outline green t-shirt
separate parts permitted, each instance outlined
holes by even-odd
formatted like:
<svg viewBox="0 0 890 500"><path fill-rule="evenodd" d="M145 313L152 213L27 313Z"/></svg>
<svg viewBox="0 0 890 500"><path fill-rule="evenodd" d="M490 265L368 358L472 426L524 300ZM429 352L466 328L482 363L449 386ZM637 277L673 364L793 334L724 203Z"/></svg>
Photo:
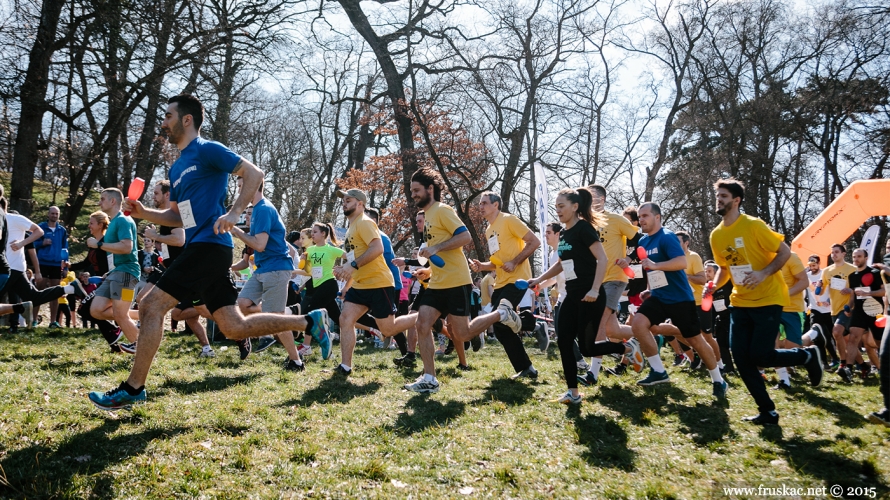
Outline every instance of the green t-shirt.
<svg viewBox="0 0 890 500"><path fill-rule="evenodd" d="M132 275L138 279L140 276L140 267L138 261L137 236L137 227L132 218L128 216L124 216L120 211L110 222L104 237L104 241L106 244L118 242L129 239L132 243L131 252L126 254L113 254L114 271L124 272Z"/></svg>
<svg viewBox="0 0 890 500"><path fill-rule="evenodd" d="M330 245L318 246L313 245L308 248L306 252L307 256L305 272L309 272L313 279L313 287L316 287L330 279L334 279L333 270L337 259L343 256L345 253L342 249Z"/></svg>

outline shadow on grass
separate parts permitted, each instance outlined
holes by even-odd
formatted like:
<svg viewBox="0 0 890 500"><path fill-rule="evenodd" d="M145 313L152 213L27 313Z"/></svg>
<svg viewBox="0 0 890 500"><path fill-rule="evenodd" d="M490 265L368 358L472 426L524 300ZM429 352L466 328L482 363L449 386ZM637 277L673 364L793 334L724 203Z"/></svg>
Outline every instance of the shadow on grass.
<svg viewBox="0 0 890 500"><path fill-rule="evenodd" d="M378 382L371 382L361 385L354 384L349 378L335 374L328 378L323 380L315 387L306 391L299 400L292 400L283 402L280 406L299 406L308 407L315 403L321 404L332 403L347 403L355 398L373 394L380 390L383 385Z"/></svg>
<svg viewBox="0 0 890 500"><path fill-rule="evenodd" d="M604 385L600 387L600 397L596 399L602 404L630 419L634 425L649 425L649 417L644 417L644 413L650 410L659 416L686 411L687 407L676 408L674 402L687 400L688 396L683 390L672 384L664 384L647 388L645 395L639 396L624 388Z"/></svg>
<svg viewBox="0 0 890 500"><path fill-rule="evenodd" d="M183 395L192 394L202 392L219 391L237 385L245 384L250 382L260 375L255 374L242 374L234 376L221 376L215 375L196 380L186 381L167 379L164 382L158 389L161 394L165 394L171 390Z"/></svg>
<svg viewBox="0 0 890 500"><path fill-rule="evenodd" d="M835 441L823 439L819 440L806 440L799 436L788 439L784 439L782 428L778 426L766 426L759 431L762 438L772 443L782 450L784 456L792 468L800 472L820 479L827 485L840 485L844 487L877 487L875 498L884 498L890 491L890 487L883 479L881 474L872 463L854 460L842 454L829 450Z"/></svg>
<svg viewBox="0 0 890 500"><path fill-rule="evenodd" d="M843 427L852 428L859 428L865 426L865 421L860 413L853 410L843 402L839 400L829 399L813 391L807 391L801 394L801 399L812 405L816 406L836 417L836 424Z"/></svg>
<svg viewBox="0 0 890 500"><path fill-rule="evenodd" d="M723 403L715 402L711 404L704 404L698 403L693 406L688 406L677 412L678 417L682 425L679 431L690 435L696 444L701 445L721 441L728 435L733 433L730 427L730 422Z"/></svg>
<svg viewBox="0 0 890 500"><path fill-rule="evenodd" d="M82 478L76 482L81 485L89 476L98 476L90 491L84 496L104 498L113 496L112 479L101 473L111 465L117 465L127 458L143 453L148 445L153 441L189 431L188 427L179 427L163 429L155 428L143 429L138 433L110 436L125 422L118 420L106 420L102 425L94 429L71 436L56 449L41 443L11 452L0 461L2 468L0 479L0 497L7 498L50 497L75 497L84 493L71 491L75 476Z"/></svg>
<svg viewBox="0 0 890 500"><path fill-rule="evenodd" d="M390 428L394 432L404 435L410 435L431 427L444 426L450 421L462 415L465 411L465 403L458 401L450 400L444 403L434 399L430 399L428 395L418 394L409 399L405 405L406 411L400 413Z"/></svg>
<svg viewBox="0 0 890 500"><path fill-rule="evenodd" d="M582 416L579 406L571 405L566 410L567 416L572 419L579 443L587 448L582 454L582 458L593 466L620 469L624 471L631 471L635 469L634 463L637 453L628 448L628 436L624 429L614 421L603 416L590 414Z"/></svg>
<svg viewBox="0 0 890 500"><path fill-rule="evenodd" d="M534 394L534 389L525 383L509 379L493 379L480 398L471 404L488 403L494 401L499 401L511 406L522 405L529 401Z"/></svg>

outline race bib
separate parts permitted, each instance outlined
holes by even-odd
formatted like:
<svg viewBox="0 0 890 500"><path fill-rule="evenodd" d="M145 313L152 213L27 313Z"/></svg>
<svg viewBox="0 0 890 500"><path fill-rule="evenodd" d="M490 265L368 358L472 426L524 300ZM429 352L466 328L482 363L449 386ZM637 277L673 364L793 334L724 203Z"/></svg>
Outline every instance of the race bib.
<svg viewBox="0 0 890 500"><path fill-rule="evenodd" d="M107 260L109 272L110 272L114 269L113 254L109 253L107 253Z"/></svg>
<svg viewBox="0 0 890 500"><path fill-rule="evenodd" d="M847 288L847 283L846 279L834 277L832 277L830 281L830 289L839 291Z"/></svg>
<svg viewBox="0 0 890 500"><path fill-rule="evenodd" d="M419 280L415 281L411 291L411 294L416 295L420 292L421 284Z"/></svg>
<svg viewBox="0 0 890 500"><path fill-rule="evenodd" d="M871 291L869 287L858 287L854 289L854 291L869 292ZM865 296L858 296L857 294L856 299L859 300L864 300L871 297Z"/></svg>
<svg viewBox="0 0 890 500"><path fill-rule="evenodd" d="M313 279L318 280L322 279L324 272L324 271L323 267L319 266L313 266L311 270L311 275Z"/></svg>
<svg viewBox="0 0 890 500"><path fill-rule="evenodd" d="M162 243L161 246L161 250L160 254L165 260L170 258L169 251L167 245L167 244Z"/></svg>
<svg viewBox="0 0 890 500"><path fill-rule="evenodd" d="M730 270L733 281L735 285L741 285L744 281L747 276L747 273L753 272L753 269L751 265L740 265L736 266L730 266Z"/></svg>
<svg viewBox="0 0 890 500"><path fill-rule="evenodd" d="M638 264L634 264L636 265L631 265L629 266L632 271L633 271L635 278L636 279L640 278L643 276L643 272L642 265Z"/></svg>
<svg viewBox="0 0 890 500"><path fill-rule="evenodd" d="M499 242L497 236L493 234L488 240L488 247L490 255L494 255L495 253L499 251Z"/></svg>
<svg viewBox="0 0 890 500"><path fill-rule="evenodd" d="M720 299L718 300L714 300L713 303L714 310L717 312L721 312L727 309L725 302L725 299Z"/></svg>
<svg viewBox="0 0 890 500"><path fill-rule="evenodd" d="M418 262L421 266L425 266L428 261L428 259L424 257L423 257L418 254L417 260ZM419 250L420 251L422 251L427 246L425 242L420 245Z"/></svg>
<svg viewBox="0 0 890 500"><path fill-rule="evenodd" d="M191 205L190 200L185 200L178 203L178 207L183 226L181 226L185 229L196 227L197 225Z"/></svg>
<svg viewBox="0 0 890 500"><path fill-rule="evenodd" d="M350 251L346 253L346 260L347 264L348 264L355 260L355 257L354 250L350 250Z"/></svg>
<svg viewBox="0 0 890 500"><path fill-rule="evenodd" d="M569 260L563 260L562 262L563 272L567 281L577 279L577 276L574 270L574 263L571 259Z"/></svg>
<svg viewBox="0 0 890 500"><path fill-rule="evenodd" d="M664 272L659 270L649 271L647 274L650 291L651 290L659 289L668 285L668 281Z"/></svg>
<svg viewBox="0 0 890 500"><path fill-rule="evenodd" d="M862 304L862 309L865 314L870 317L875 317L879 314L883 314L883 305L873 297L864 297L866 299Z"/></svg>

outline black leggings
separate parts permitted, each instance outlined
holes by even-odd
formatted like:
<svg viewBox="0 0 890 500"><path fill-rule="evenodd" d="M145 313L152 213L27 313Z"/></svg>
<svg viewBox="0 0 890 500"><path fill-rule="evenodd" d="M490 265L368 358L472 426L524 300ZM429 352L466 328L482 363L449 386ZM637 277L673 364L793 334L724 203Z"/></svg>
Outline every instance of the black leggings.
<svg viewBox="0 0 890 500"><path fill-rule="evenodd" d="M330 279L314 288L305 307L300 309L304 315L313 310L320 309L326 309L331 320L339 326L340 312L340 308L336 301L337 295L339 292L339 287L336 279Z"/></svg>
<svg viewBox="0 0 890 500"><path fill-rule="evenodd" d="M64 314L65 318L65 324L66 328L71 328L71 312L69 304L64 303L60 303L58 307L56 321L58 322L59 317Z"/></svg>
<svg viewBox="0 0 890 500"><path fill-rule="evenodd" d="M593 302L582 302L583 296L568 295L561 305L558 318L558 336L557 340L566 383L569 389L577 389L577 364L574 351L577 338L577 345L583 356L600 356L608 354L624 354L625 348L623 344L609 341L596 342L598 327L605 310L605 290L601 286L598 300ZM587 327L591 324L595 325L591 330Z"/></svg>
<svg viewBox="0 0 890 500"><path fill-rule="evenodd" d="M78 310L78 314L81 316L83 324L85 325L89 322L95 325L108 343L111 344L117 339L117 328L110 322L106 320L98 320L91 316L90 309L95 292L86 298L85 298Z"/></svg>

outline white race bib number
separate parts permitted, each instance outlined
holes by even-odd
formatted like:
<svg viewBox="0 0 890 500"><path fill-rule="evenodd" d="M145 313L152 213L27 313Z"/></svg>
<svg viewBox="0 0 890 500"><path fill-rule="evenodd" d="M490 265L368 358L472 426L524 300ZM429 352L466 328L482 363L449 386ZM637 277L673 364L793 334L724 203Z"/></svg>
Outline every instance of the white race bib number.
<svg viewBox="0 0 890 500"><path fill-rule="evenodd" d="M347 265L356 259L355 258L354 250L352 250L346 253L346 259Z"/></svg>
<svg viewBox="0 0 890 500"><path fill-rule="evenodd" d="M572 259L562 261L563 272L567 281L577 279L577 275L574 269L574 263Z"/></svg>
<svg viewBox="0 0 890 500"><path fill-rule="evenodd" d="M110 272L114 269L113 254L109 253L107 253L107 260L109 272Z"/></svg>
<svg viewBox="0 0 890 500"><path fill-rule="evenodd" d="M493 234L488 240L488 247L490 255L494 255L495 253L499 251L499 242L497 236Z"/></svg>
<svg viewBox="0 0 890 500"><path fill-rule="evenodd" d="M858 287L854 289L854 291L869 292L871 291L869 287ZM859 300L866 300L864 299L869 298L871 297L863 296L858 296L857 294L856 299Z"/></svg>
<svg viewBox="0 0 890 500"><path fill-rule="evenodd" d="M832 277L830 281L830 289L839 291L847 288L847 283L846 279L834 277Z"/></svg>
<svg viewBox="0 0 890 500"><path fill-rule="evenodd" d="M185 200L177 203L182 223L182 227L185 229L196 227L197 225L191 205L190 200Z"/></svg>
<svg viewBox="0 0 890 500"><path fill-rule="evenodd" d="M718 300L714 300L713 303L714 310L717 312L721 312L727 309L725 302L725 299L720 299Z"/></svg>
<svg viewBox="0 0 890 500"><path fill-rule="evenodd" d="M650 291L651 290L659 289L668 285L668 281L664 272L659 270L649 271L647 274Z"/></svg>
<svg viewBox="0 0 890 500"><path fill-rule="evenodd" d="M419 255L418 255L417 259L418 263L422 266L425 266L428 260L428 259ZM420 245L419 250L420 251L427 247L425 242Z"/></svg>
<svg viewBox="0 0 890 500"><path fill-rule="evenodd" d="M741 265L739 266L730 266L730 270L733 281L735 285L741 285L747 277L747 274L753 272L753 269L751 265Z"/></svg>
<svg viewBox="0 0 890 500"><path fill-rule="evenodd" d="M638 279L642 277L643 276L643 272L642 265L638 264L634 264L636 265L631 265L629 266L630 268L633 272L635 277L634 279Z"/></svg>
<svg viewBox="0 0 890 500"><path fill-rule="evenodd" d="M419 280L415 281L411 291L411 294L416 295L420 292L421 284Z"/></svg>
<svg viewBox="0 0 890 500"><path fill-rule="evenodd" d="M311 269L311 275L313 279L318 280L322 279L324 272L324 271L323 267L319 266L313 266Z"/></svg>
<svg viewBox="0 0 890 500"><path fill-rule="evenodd" d="M169 257L169 252L167 244L162 243L161 246L161 255L165 260L170 258Z"/></svg>

